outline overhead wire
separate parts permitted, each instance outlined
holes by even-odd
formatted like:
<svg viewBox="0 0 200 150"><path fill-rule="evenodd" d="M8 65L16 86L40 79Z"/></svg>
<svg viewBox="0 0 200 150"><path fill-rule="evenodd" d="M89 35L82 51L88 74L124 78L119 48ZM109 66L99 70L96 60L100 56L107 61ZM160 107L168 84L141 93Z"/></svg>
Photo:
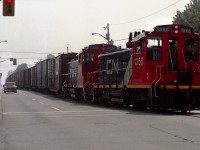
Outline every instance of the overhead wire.
<svg viewBox="0 0 200 150"><path fill-rule="evenodd" d="M24 57L26 58L18 57L13 57L16 59L47 59L47 57ZM9 60L11 58L1 58L4 59L8 59Z"/></svg>
<svg viewBox="0 0 200 150"><path fill-rule="evenodd" d="M112 25L120 25L127 24L142 20L143 19L147 18L161 12L161 11L165 10L174 5L184 0L179 0L161 9L150 14L137 19L131 21L121 22L123 23L109 24Z"/></svg>
<svg viewBox="0 0 200 150"><path fill-rule="evenodd" d="M19 52L13 51L0 51L0 52L4 52L17 53L22 53L35 54L62 54L60 53L54 53L48 52L48 53L34 52L23 52L17 51Z"/></svg>

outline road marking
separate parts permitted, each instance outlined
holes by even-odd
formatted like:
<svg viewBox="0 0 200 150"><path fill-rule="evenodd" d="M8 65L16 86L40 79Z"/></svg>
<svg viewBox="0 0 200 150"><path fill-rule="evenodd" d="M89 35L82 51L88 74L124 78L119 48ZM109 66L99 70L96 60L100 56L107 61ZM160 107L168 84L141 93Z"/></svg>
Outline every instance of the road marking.
<svg viewBox="0 0 200 150"><path fill-rule="evenodd" d="M43 102L39 102L41 104L45 104Z"/></svg>
<svg viewBox="0 0 200 150"><path fill-rule="evenodd" d="M80 111L62 111L59 109L55 107L50 107L52 108L56 110L57 110L57 111L53 111L41 112L5 112L2 114L7 115L12 114L10 115L15 114L39 114L48 113L46 114L51 113L58 113L58 112L58 109L60 114L60 112L63 113L67 113L65 114L70 113L81 113L96 112L115 112L115 110L104 110L100 109L98 110L94 110Z"/></svg>
<svg viewBox="0 0 200 150"><path fill-rule="evenodd" d="M34 101L37 99L32 99Z"/></svg>
<svg viewBox="0 0 200 150"><path fill-rule="evenodd" d="M50 107L53 109L57 110L58 111L62 111L60 109L55 107Z"/></svg>
<svg viewBox="0 0 200 150"><path fill-rule="evenodd" d="M15 114L13 115L17 114L15 115L20 114L43 114L54 113L58 113L58 111L50 111L46 112L5 112L2 114L7 115L11 114L9 115Z"/></svg>

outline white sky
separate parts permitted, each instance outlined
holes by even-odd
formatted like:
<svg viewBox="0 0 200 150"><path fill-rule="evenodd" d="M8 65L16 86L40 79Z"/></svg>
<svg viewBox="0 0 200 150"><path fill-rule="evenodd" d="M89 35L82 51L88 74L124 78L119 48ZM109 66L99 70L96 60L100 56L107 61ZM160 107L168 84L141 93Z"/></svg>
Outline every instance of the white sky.
<svg viewBox="0 0 200 150"><path fill-rule="evenodd" d="M69 44L69 51L80 52L82 48L91 44L106 43L105 39L98 35L92 35L93 32L99 33L105 36L106 32L103 28L108 22L110 25L110 31L111 39L116 40L128 38L130 32L145 30L152 30L154 26L164 24L171 24L174 16L178 10L184 10L186 5L191 1L189 0L15 0L16 5L15 16L13 17L2 17L2 9L0 9L0 41L7 40L7 43L0 43L0 59L13 57L16 58L36 58L34 59L18 59L18 64L25 63L32 65L37 61L39 57L46 57L48 54L37 54L15 53L1 52L2 51L24 52L61 53L66 52L67 44ZM0 70L3 74L3 80L4 80L9 70L14 70L17 66L12 66L11 62L7 61L0 64ZM120 42L115 42L115 45L125 47L126 41L122 41ZM134 21L149 15L160 10L162 10L158 13L152 15L138 21ZM113 25L116 24L133 21L134 22L130 23L118 25ZM168 8L165 7L175 4ZM0 1L0 5L2 5L2 1Z"/></svg>

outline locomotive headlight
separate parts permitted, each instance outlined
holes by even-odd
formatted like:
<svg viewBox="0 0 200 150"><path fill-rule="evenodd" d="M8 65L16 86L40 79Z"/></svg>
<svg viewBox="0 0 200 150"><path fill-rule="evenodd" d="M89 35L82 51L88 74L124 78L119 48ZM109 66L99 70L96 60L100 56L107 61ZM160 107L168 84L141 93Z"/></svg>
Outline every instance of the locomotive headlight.
<svg viewBox="0 0 200 150"><path fill-rule="evenodd" d="M175 34L178 34L178 30L175 30Z"/></svg>
<svg viewBox="0 0 200 150"><path fill-rule="evenodd" d="M177 26L176 24L175 29L178 29L178 25Z"/></svg>
<svg viewBox="0 0 200 150"><path fill-rule="evenodd" d="M177 80L174 80L175 85L177 82Z"/></svg>

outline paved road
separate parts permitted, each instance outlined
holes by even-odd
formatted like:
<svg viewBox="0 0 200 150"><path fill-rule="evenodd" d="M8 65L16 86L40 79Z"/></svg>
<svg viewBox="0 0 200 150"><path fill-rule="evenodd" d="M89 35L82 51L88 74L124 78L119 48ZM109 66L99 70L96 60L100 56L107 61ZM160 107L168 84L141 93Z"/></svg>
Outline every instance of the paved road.
<svg viewBox="0 0 200 150"><path fill-rule="evenodd" d="M200 112L193 112L192 114L185 116L178 113L168 114L159 114L155 112L146 112L136 111L120 108L107 108L87 105L64 100L56 97L28 91L20 91L16 94L11 93L3 94L3 120L0 121L0 150L200 150Z"/></svg>

